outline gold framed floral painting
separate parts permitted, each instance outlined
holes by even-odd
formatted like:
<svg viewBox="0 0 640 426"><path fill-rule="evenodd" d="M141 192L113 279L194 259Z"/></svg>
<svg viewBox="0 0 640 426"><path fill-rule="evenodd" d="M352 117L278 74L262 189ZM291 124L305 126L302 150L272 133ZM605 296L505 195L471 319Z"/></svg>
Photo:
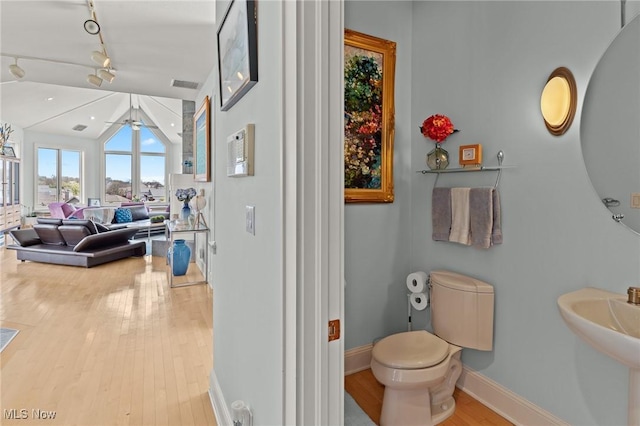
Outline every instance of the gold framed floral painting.
<svg viewBox="0 0 640 426"><path fill-rule="evenodd" d="M344 161L345 202L394 202L393 170L394 118L394 95L396 44L397 43L346 29L344 40Z"/></svg>

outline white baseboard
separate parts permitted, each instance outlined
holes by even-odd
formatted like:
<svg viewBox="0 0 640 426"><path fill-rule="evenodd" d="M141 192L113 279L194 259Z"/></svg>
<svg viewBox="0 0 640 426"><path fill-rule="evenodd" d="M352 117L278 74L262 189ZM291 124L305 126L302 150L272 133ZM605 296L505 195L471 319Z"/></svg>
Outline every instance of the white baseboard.
<svg viewBox="0 0 640 426"><path fill-rule="evenodd" d="M358 347L345 351L344 360L344 365L345 375L352 374L370 368L371 360L371 354L373 346L372 343L364 346Z"/></svg>
<svg viewBox="0 0 640 426"><path fill-rule="evenodd" d="M499 414L515 424L520 425L546 425L569 426L569 424L560 419L483 375L463 365L463 370L460 378L456 384L459 388Z"/></svg>
<svg viewBox="0 0 640 426"><path fill-rule="evenodd" d="M570 426L567 423L483 375L463 365L463 370L456 386L506 419L517 425L543 425ZM372 345L370 344L345 351L345 375L352 374L370 368Z"/></svg>
<svg viewBox="0 0 640 426"><path fill-rule="evenodd" d="M222 426L231 426L233 423L228 406L226 403L214 371L213 369L210 374L210 382L209 395L213 409L217 425Z"/></svg>

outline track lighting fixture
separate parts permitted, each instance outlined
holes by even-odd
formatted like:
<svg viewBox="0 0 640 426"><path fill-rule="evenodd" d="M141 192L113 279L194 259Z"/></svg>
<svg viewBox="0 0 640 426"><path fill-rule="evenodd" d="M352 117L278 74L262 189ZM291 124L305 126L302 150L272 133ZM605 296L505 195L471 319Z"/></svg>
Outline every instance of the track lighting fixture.
<svg viewBox="0 0 640 426"><path fill-rule="evenodd" d="M15 63L9 66L10 73L17 79L21 79L25 76L25 72L17 63L18 59L16 56L15 61Z"/></svg>
<svg viewBox="0 0 640 426"><path fill-rule="evenodd" d="M109 82L107 83L112 83L115 78L115 74L106 69L100 69L97 73L98 77L99 77L103 80Z"/></svg>
<svg viewBox="0 0 640 426"><path fill-rule="evenodd" d="M95 74L89 74L87 77L87 82L94 86L99 87L101 86L103 80Z"/></svg>
<svg viewBox="0 0 640 426"><path fill-rule="evenodd" d="M96 63L102 67L109 67L111 61L109 57L105 54L102 52L97 51L93 51L91 54L91 59Z"/></svg>

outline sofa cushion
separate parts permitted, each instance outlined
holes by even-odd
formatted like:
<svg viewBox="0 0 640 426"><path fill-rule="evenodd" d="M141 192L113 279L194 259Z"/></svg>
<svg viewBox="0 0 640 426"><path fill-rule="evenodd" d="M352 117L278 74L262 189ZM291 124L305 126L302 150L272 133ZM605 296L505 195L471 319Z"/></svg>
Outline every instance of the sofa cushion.
<svg viewBox="0 0 640 426"><path fill-rule="evenodd" d="M119 208L115 210L114 218L114 222L117 223L124 223L131 222L133 221L133 217L130 209L126 208Z"/></svg>
<svg viewBox="0 0 640 426"><path fill-rule="evenodd" d="M127 207L127 209L131 211L132 221L144 220L148 220L149 216L147 208L143 205L139 206L135 206Z"/></svg>
<svg viewBox="0 0 640 426"><path fill-rule="evenodd" d="M25 228L27 229L12 230L9 232L12 237L21 247L25 247L37 244L41 244L41 241L33 228Z"/></svg>
<svg viewBox="0 0 640 426"><path fill-rule="evenodd" d="M67 203L65 203L61 205L61 208L65 218L66 218L70 217L75 211L77 209L73 206Z"/></svg>
<svg viewBox="0 0 640 426"><path fill-rule="evenodd" d="M43 244L54 245L66 245L66 241L60 232L57 225L47 224L35 224L33 228Z"/></svg>
<svg viewBox="0 0 640 426"><path fill-rule="evenodd" d="M134 236L137 231L135 228L125 228L87 236L72 249L76 252L87 251L93 249L104 248L125 243Z"/></svg>
<svg viewBox="0 0 640 426"><path fill-rule="evenodd" d="M96 226L96 225L93 221L85 219L68 219L62 221L62 225L68 225L73 226L86 227L90 233L90 234L94 234L99 232L99 231Z"/></svg>
<svg viewBox="0 0 640 426"><path fill-rule="evenodd" d="M65 240L67 245L71 246L75 246L77 244L87 236L94 234L96 233L91 231L88 226L80 225L62 225L58 227L58 229Z"/></svg>
<svg viewBox="0 0 640 426"><path fill-rule="evenodd" d="M62 219L56 218L37 217L37 223L40 224L62 225Z"/></svg>

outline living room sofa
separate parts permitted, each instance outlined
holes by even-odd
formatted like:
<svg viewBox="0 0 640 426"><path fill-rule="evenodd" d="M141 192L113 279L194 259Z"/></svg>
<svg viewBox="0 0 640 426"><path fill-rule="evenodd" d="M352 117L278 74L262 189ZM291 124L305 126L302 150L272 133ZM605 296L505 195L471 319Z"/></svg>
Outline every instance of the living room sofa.
<svg viewBox="0 0 640 426"><path fill-rule="evenodd" d="M144 204L125 204L123 203L120 208L116 209L112 222L104 225L112 230L126 228L136 227L139 231L134 235L137 237L145 237L153 233L164 233L164 220L168 218L169 212L154 212L150 214L147 208ZM153 222L151 218L158 218L157 222Z"/></svg>
<svg viewBox="0 0 640 426"><path fill-rule="evenodd" d="M68 220L49 218L38 218L38 222L31 228L9 231L16 244L7 245L7 249L16 250L18 260L40 262L76 266L90 267L132 256L144 256L146 252L146 245L144 241L129 241L139 230L135 228L126 228L111 230L103 226L87 220L72 219Z"/></svg>
<svg viewBox="0 0 640 426"><path fill-rule="evenodd" d="M111 209L110 213L106 215L111 222L104 225L113 230L129 227L138 229L135 237L146 237L151 234L164 232L164 220L169 218L169 211L149 211L149 209L144 203L140 202L121 203L120 207L85 207L77 208L67 203L57 203L49 203L49 209L51 217L61 219L79 219L92 218L91 209ZM119 210L127 210L130 214L123 215L118 213ZM153 222L151 218L158 218L157 222Z"/></svg>

